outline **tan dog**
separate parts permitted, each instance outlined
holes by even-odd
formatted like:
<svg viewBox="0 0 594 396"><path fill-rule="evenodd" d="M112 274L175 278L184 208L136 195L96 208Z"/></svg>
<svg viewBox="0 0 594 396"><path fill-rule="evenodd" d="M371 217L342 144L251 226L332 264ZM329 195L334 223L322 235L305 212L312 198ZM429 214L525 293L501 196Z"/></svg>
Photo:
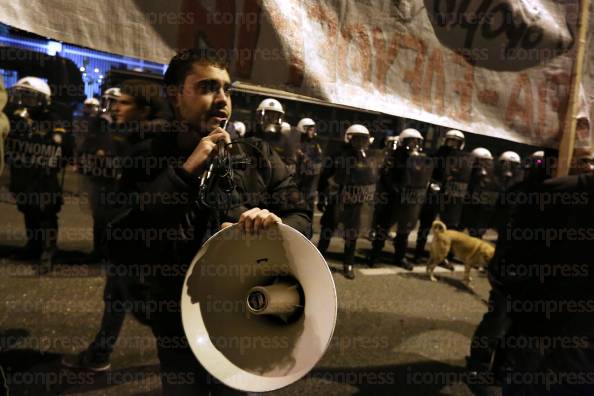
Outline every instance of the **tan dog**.
<svg viewBox="0 0 594 396"><path fill-rule="evenodd" d="M468 288L472 280L470 273L470 268L486 267L489 262L493 257L495 248L490 243L486 242L481 239L469 236L465 233L453 230L448 230L443 222L437 220L433 222L431 230L433 237L432 241L429 246L430 257L427 263L426 272L432 282L437 280L433 274L435 267L446 259L450 251L465 264L464 282Z"/></svg>

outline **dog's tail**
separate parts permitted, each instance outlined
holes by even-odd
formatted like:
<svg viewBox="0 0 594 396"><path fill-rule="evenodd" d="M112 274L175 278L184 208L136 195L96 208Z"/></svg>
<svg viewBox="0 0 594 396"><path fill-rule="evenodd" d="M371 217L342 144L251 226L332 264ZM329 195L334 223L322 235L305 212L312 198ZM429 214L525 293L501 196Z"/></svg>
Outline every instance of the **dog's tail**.
<svg viewBox="0 0 594 396"><path fill-rule="evenodd" d="M442 222L438 220L436 220L432 223L432 227L431 228L434 233L437 232L445 232L447 229L446 225Z"/></svg>

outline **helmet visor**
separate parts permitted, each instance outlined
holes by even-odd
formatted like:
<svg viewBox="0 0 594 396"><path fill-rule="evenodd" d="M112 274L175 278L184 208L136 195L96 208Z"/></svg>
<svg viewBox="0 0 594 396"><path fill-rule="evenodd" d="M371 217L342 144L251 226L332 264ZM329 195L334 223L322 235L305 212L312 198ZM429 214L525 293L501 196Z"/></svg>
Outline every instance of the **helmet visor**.
<svg viewBox="0 0 594 396"><path fill-rule="evenodd" d="M406 138L402 140L401 146L406 148L406 150L410 152L413 151L421 151L422 149L422 143L421 139L415 138Z"/></svg>
<svg viewBox="0 0 594 396"><path fill-rule="evenodd" d="M444 140L444 146L449 147L456 150L461 150L463 145L464 145L464 141L460 139L456 138L449 137Z"/></svg>
<svg viewBox="0 0 594 396"><path fill-rule="evenodd" d="M19 87L16 87L11 90L9 99L10 103L29 108L42 107L47 105L47 98L42 94L38 92L23 88Z"/></svg>
<svg viewBox="0 0 594 396"><path fill-rule="evenodd" d="M351 134L349 138L350 143L355 149L359 150L366 149L369 147L370 143L369 136L364 134Z"/></svg>

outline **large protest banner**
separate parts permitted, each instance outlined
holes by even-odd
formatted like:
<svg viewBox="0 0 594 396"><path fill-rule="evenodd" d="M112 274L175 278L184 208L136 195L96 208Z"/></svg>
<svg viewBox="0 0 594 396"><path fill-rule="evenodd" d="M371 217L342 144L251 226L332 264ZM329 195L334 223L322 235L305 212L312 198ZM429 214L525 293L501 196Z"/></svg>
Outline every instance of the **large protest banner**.
<svg viewBox="0 0 594 396"><path fill-rule="evenodd" d="M481 134L542 146L557 146L562 132L575 49L578 1L524 0L204 0L107 0L99 2L82 2L70 0L32 0L25 2L1 0L0 22L59 40L110 52L166 63L176 49L197 46L220 49L231 56L233 76L240 80L337 103L419 120ZM577 146L591 146L593 140L588 119L593 117L594 47L590 29L583 88L581 113L585 120L578 124Z"/></svg>

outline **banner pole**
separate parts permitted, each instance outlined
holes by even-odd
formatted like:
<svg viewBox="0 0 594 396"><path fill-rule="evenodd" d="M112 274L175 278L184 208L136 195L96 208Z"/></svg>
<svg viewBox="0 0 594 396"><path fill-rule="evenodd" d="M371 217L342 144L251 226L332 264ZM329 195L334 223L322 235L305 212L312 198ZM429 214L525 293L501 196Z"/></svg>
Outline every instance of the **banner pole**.
<svg viewBox="0 0 594 396"><path fill-rule="evenodd" d="M562 139L559 148L559 155L556 176L559 177L568 175L572 158L575 143L575 139L577 119L577 113L579 110L579 103L580 87L582 79L586 39L586 34L589 26L588 21L590 0L581 0L580 5L580 14L578 22L578 39L576 51L576 57L572 68L571 83L567 109L562 132Z"/></svg>

